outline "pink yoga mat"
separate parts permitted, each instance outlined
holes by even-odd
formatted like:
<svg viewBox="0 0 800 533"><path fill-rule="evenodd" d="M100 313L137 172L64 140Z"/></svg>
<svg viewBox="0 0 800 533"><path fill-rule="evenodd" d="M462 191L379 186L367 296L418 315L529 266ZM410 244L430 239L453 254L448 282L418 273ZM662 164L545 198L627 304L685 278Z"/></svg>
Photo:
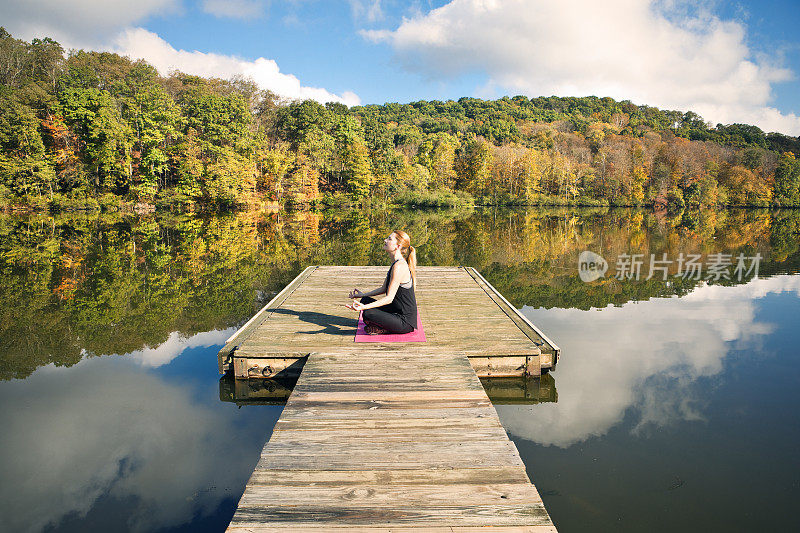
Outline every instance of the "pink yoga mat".
<svg viewBox="0 0 800 533"><path fill-rule="evenodd" d="M411 332L403 334L390 334L370 335L365 332L365 324L363 318L363 313L359 313L359 318L358 325L355 337L355 342L389 343L394 342L426 342L426 337L421 322L421 316L418 309L417 316L417 328Z"/></svg>

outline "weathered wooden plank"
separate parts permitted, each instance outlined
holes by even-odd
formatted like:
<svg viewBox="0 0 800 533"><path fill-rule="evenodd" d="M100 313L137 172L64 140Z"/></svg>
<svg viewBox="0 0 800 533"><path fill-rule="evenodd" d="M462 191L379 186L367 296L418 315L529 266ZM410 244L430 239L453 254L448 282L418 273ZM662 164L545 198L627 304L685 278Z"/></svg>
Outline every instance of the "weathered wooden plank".
<svg viewBox="0 0 800 533"><path fill-rule="evenodd" d="M242 526L231 526L230 531L244 532L295 533L306 531L313 531L319 533L342 533L351 529L358 532L391 533L419 533L423 531L427 533L553 533L557 531L552 525L528 526L423 526L418 527L412 526L395 526L377 527L369 525L341 525L320 523L318 524L306 524L302 527L285 527L277 528L255 524L246 524Z"/></svg>
<svg viewBox="0 0 800 533"><path fill-rule="evenodd" d="M414 431L434 427L441 431L452 429L459 431L473 428L478 429L488 427L504 429L498 420L488 415L481 418L476 417L443 419L439 418L411 418L405 417L393 419L388 418L368 419L363 418L355 419L350 417L338 419L334 418L302 418L294 420L289 417L279 419L276 424L276 430L282 428L296 430L322 430L367 431L375 429L401 432L405 430Z"/></svg>
<svg viewBox="0 0 800 533"><path fill-rule="evenodd" d="M298 393L310 390L333 393L344 392L362 393L367 395L374 391L374 385L369 382L354 380L353 384L345 381L305 383L300 387L294 387ZM461 381L449 380L440 382L428 382L416 388L416 392L446 392L460 386L465 390L475 392L481 392L480 384L476 384L470 381ZM396 380L388 383L382 390L385 392L400 392L415 386L411 380L401 381Z"/></svg>
<svg viewBox="0 0 800 533"><path fill-rule="evenodd" d="M492 405L487 396L486 400L431 400L423 402L415 401L390 401L370 400L344 403L336 402L298 402L292 405L292 417L306 412L311 416L324 416L328 413L337 414L345 413L347 417L354 418L401 417L417 415L421 412L428 411L441 416L479 417L492 415L468 411L472 409L488 408ZM291 401L291 397L287 402L287 407Z"/></svg>
<svg viewBox="0 0 800 533"><path fill-rule="evenodd" d="M421 400L426 403L432 400L458 401L489 400L482 389L471 390L459 389L425 390L387 390L380 385L371 391L367 392L344 391L340 392L321 392L316 390L308 392L296 391L291 396L292 402L302 402L306 403L315 402L388 402Z"/></svg>
<svg viewBox="0 0 800 533"><path fill-rule="evenodd" d="M238 355L238 350L232 358L233 364L233 373L236 378L243 378L256 377L271 378L279 375L285 377L298 377L306 361L308 354L303 354L295 352L296 357L292 358L284 357L274 357L275 353L266 353L264 357L255 358L243 357Z"/></svg>
<svg viewBox="0 0 800 533"><path fill-rule="evenodd" d="M259 377L268 378L277 376L284 377L299 377L301 370L306 373L310 370L302 368L306 357L286 361L284 358L260 357L256 354L248 357L234 357L234 376L239 377L245 377L245 371L248 377L253 378ZM531 366L528 359L537 356L530 354L511 356L494 356L490 358L483 354L467 355L472 367L472 371L482 378L487 377L519 377L525 369L525 364L529 366L528 375L536 375L536 368L535 363ZM351 377L356 381L360 376L360 372L373 372L372 378L380 377L374 364L358 367L354 366L337 370L337 376L341 382L347 382L347 378ZM417 366L408 365L397 369L397 373L404 378L411 375L433 373L438 371L445 367L422 365ZM396 379L391 372L387 370L380 375L388 382L386 386L391 386L391 381L400 382L408 380L403 379ZM544 354L539 356L542 362L541 367L546 367L553 356ZM497 364L490 362L497 359Z"/></svg>
<svg viewBox="0 0 800 533"><path fill-rule="evenodd" d="M489 531L498 533L555 531L535 487L531 484L515 446L506 433L474 370L521 375L537 371L541 352L464 268L429 269L430 277L419 276L419 304L429 342L422 344L354 344L355 315L340 306L350 288L376 286L384 280L385 267L360 268L319 267L237 348L233 358L243 376L274 372L281 366L303 370L250 479L228 530L233 531L333 531L344 533L344 528L366 531ZM276 357L284 351L296 357Z"/></svg>
<svg viewBox="0 0 800 533"><path fill-rule="evenodd" d="M402 343L370 343L369 349L382 349L389 353L406 353L427 354L433 356L450 353L457 349L462 355L480 354L486 356L498 356L537 355L539 350L528 343L520 342L498 344L501 339L487 338L482 341L475 338L460 341L454 336L447 338L435 337L431 335L428 340L436 346L422 344L404 343L404 347L398 345ZM325 342L313 343L306 338L303 342L289 342L288 338L278 343L267 343L253 346L246 344L236 349L236 355L255 357L265 354L272 356L282 348L293 352L298 351L309 353L323 351L327 353L344 355L363 352L364 348L352 346L353 342L325 340ZM497 343L491 346L486 344L493 341ZM502 346L499 351L496 346Z"/></svg>
<svg viewBox="0 0 800 533"><path fill-rule="evenodd" d="M354 365L342 364L341 368L336 369L337 373L332 375L324 370L309 365L304 368L308 380L316 384L354 381L374 382L379 379L388 384L413 381L417 373L412 370L419 367L425 374L417 377L419 384L432 383L443 383L451 381L462 382L473 377L473 369L469 363L464 367L457 367L440 364L436 365L422 363L418 365L408 364L399 364L393 368L391 363L385 364L378 362L374 362L370 365Z"/></svg>
<svg viewBox="0 0 800 533"><path fill-rule="evenodd" d="M331 455L319 456L291 456L270 458L257 463L257 468L272 470L294 470L306 468L312 468L330 470L351 470L354 462L358 462L362 468L373 470L399 470L429 468L465 468L470 465L479 466L515 466L524 469L524 464L520 461L510 459L506 457L493 458L477 454L453 456L435 456L421 463L418 456L401 455L393 457L340 457Z"/></svg>
<svg viewBox="0 0 800 533"><path fill-rule="evenodd" d="M301 420L309 418L323 420L337 420L352 419L367 420L416 419L447 420L475 420L483 418L494 418L491 414L483 410L476 412L473 407L487 407L492 404L487 401L478 405L472 403L468 408L461 405L455 407L425 406L416 405L404 408L384 408L379 405L366 409L347 409L334 405L328 405L298 408L294 407L290 410L284 409L280 419L293 420Z"/></svg>
<svg viewBox="0 0 800 533"><path fill-rule="evenodd" d="M231 525L269 522L274 526L294 526L324 522L345 525L370 525L380 527L388 527L413 524L419 526L448 524L454 526L519 525L547 525L552 524L542 503L530 503L522 505L487 505L463 507L457 505L419 508L400 506L384 507L354 506L330 508L322 506L250 506L237 508Z"/></svg>
<svg viewBox="0 0 800 533"><path fill-rule="evenodd" d="M394 470L369 470L365 469L353 470L310 470L298 469L289 471L283 470L255 470L249 482L250 485L265 484L280 484L286 486L329 486L340 487L354 485L372 484L381 487L398 484L403 486L437 483L448 486L463 484L479 484L530 483L525 470L514 466L505 465L488 467L474 466L467 468L434 468Z"/></svg>
<svg viewBox="0 0 800 533"><path fill-rule="evenodd" d="M372 484L350 485L338 487L332 486L261 484L242 497L239 503L239 508L246 507L275 506L281 505L301 506L305 505L338 509L363 506L391 508L399 501L419 509L452 506L460 507L493 505L500 506L535 504L541 502L541 498L533 485L529 483L505 484L495 484L487 483L447 485L437 484L393 485L378 485Z"/></svg>
<svg viewBox="0 0 800 533"><path fill-rule="evenodd" d="M318 457L329 454L343 457L387 459L387 455L396 453L400 456L408 456L423 464L432 459L426 454L441 455L451 454L476 455L484 454L516 456L516 448L513 442L504 437L492 439L488 442L476 441L465 441L452 439L444 443L425 441L402 441L392 442L384 438L377 438L372 441L353 440L344 442L327 440L318 442L313 446L304 446L306 435L299 435L288 439L277 439L262 451L262 458L282 458L292 456L310 456Z"/></svg>
<svg viewBox="0 0 800 533"><path fill-rule="evenodd" d="M541 369L540 356L536 354L522 356L488 357L475 356L468 359L474 370L479 376L496 377L531 376L537 376L541 374Z"/></svg>
<svg viewBox="0 0 800 533"><path fill-rule="evenodd" d="M415 429L411 432L402 432L394 431L389 436L384 432L364 432L359 434L351 432L335 432L320 434L316 431L294 430L290 432L273 432L270 439L277 443L295 446L329 446L343 442L353 443L356 448L363 446L374 446L385 444L397 444L405 450L411 444L439 444L444 446L459 439L467 439L475 444L479 442L488 445L508 437L502 429L470 430L456 430L444 431L433 428L426 430Z"/></svg>
<svg viewBox="0 0 800 533"><path fill-rule="evenodd" d="M354 443L355 447L366 446L374 446L385 443L396 443L407 449L410 444L440 444L445 446L454 441L461 439L476 443L480 442L489 446L494 443L507 438L505 431L499 428L443 430L433 427L426 429L415 428L409 431L392 430L388 435L385 430L377 431L366 431L362 430L358 432L346 431L327 432L321 433L315 430L294 429L290 431L274 431L270 438L273 442L301 446L313 446L317 444L328 446L343 442Z"/></svg>

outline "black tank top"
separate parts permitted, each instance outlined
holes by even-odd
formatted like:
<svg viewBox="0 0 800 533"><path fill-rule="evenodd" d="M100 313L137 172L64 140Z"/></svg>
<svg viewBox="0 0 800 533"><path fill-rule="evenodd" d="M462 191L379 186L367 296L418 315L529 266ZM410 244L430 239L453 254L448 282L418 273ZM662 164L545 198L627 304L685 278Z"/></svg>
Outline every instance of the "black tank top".
<svg viewBox="0 0 800 533"><path fill-rule="evenodd" d="M399 286L392 302L387 306L391 312L399 314L403 322L415 329L417 325L417 308L415 296L415 290L414 281L412 275L411 284L411 288L406 288ZM390 267L385 283L387 287L391 278L391 274L393 266L399 260L395 260Z"/></svg>

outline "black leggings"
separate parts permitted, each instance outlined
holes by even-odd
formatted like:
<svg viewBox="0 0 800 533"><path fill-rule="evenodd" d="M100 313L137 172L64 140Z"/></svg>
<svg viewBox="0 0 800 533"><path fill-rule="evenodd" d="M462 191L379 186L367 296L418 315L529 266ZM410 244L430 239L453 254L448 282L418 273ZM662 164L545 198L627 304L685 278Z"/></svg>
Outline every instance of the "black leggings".
<svg viewBox="0 0 800 533"><path fill-rule="evenodd" d="M365 323L371 323L381 327L391 333L409 333L415 329L403 321L400 314L390 312L385 310L390 305L385 305L380 307L367 309L363 311L363 316ZM370 297L363 297L360 303L365 304L377 301Z"/></svg>

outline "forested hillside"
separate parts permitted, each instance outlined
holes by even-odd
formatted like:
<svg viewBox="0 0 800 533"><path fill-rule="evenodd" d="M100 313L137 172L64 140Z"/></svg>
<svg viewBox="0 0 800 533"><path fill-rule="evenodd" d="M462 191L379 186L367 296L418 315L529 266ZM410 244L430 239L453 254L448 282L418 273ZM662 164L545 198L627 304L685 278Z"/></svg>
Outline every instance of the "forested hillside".
<svg viewBox="0 0 800 533"><path fill-rule="evenodd" d="M60 210L140 208L222 209L274 205L301 207L353 203L434 205L503 204L706 206L800 206L800 138L765 132L754 126L740 124L711 126L695 113L664 110L609 98L508 97L493 101L466 99L347 107L341 104L285 101L245 79L206 79L177 72L164 77L145 61L133 61L115 54L79 51L67 54L53 39L19 41L0 28L0 207Z"/></svg>

